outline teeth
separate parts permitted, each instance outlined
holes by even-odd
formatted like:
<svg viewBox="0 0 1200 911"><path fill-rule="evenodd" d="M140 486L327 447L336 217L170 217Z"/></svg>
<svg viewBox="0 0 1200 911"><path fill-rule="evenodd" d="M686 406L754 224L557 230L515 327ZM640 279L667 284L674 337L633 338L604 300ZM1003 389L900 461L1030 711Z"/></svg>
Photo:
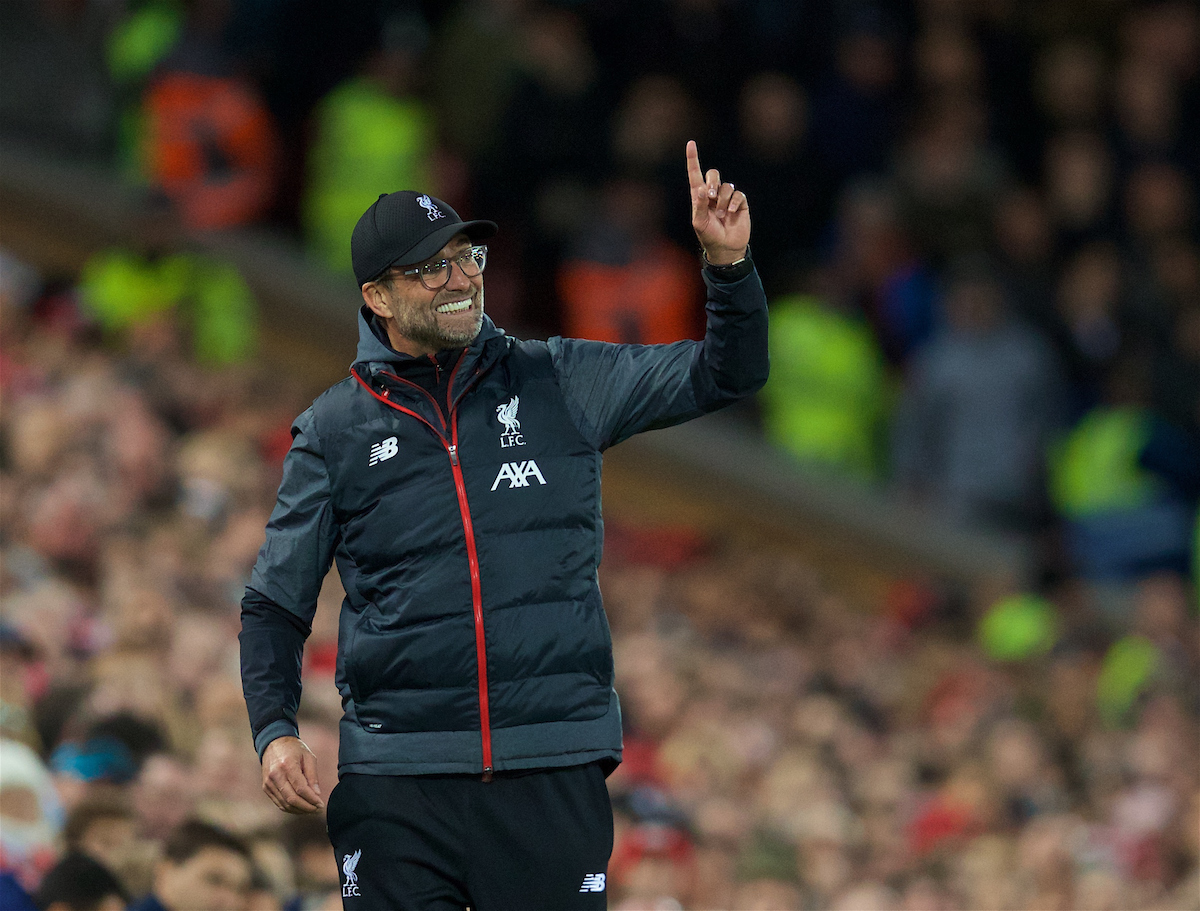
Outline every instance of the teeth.
<svg viewBox="0 0 1200 911"><path fill-rule="evenodd" d="M459 301L446 303L435 308L436 312L443 313L448 313L459 312L471 308L471 300L469 299Z"/></svg>

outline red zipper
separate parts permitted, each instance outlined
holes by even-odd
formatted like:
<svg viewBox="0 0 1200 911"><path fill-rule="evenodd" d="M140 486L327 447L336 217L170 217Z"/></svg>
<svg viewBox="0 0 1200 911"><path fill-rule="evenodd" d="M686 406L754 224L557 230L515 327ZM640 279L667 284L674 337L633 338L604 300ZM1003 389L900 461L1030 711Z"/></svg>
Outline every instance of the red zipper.
<svg viewBox="0 0 1200 911"><path fill-rule="evenodd" d="M481 579L478 555L468 503L465 482L458 455L457 420L456 401L450 408L451 441L447 442L434 425L420 414L396 403L373 389L352 369L352 374L362 387L378 400L396 410L416 418L431 428L446 449L450 462L465 536L470 573L478 676L478 698L480 711L482 756L482 778L486 783L492 780L494 771L492 753L485 636L483 621ZM428 391L410 381L388 374L393 378L421 390L433 400ZM461 357L452 372L449 384L452 388L453 379L462 361Z"/></svg>
<svg viewBox="0 0 1200 911"><path fill-rule="evenodd" d="M466 538L467 550L471 579L478 675L478 691L481 725L483 776L485 782L492 780L493 768L485 635L483 619L480 569L476 544L468 504L465 484L457 452L457 411L451 411L452 441L448 449Z"/></svg>

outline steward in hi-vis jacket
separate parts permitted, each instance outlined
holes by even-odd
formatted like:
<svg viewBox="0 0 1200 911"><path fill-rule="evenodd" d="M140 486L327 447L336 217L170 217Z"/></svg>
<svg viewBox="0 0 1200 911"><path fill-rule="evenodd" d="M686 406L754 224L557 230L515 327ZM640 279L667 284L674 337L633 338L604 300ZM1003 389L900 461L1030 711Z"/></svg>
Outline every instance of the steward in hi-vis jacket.
<svg viewBox="0 0 1200 911"><path fill-rule="evenodd" d="M613 823L603 778L621 761L621 715L613 684L612 646L597 580L603 538L600 505L601 453L636 432L681 423L754 393L767 377L767 305L748 250L750 227L746 198L711 169L705 176L691 142L687 158L695 228L704 253L708 297L706 339L643 347L564 338L526 342L508 336L483 315L483 278L491 221L464 221L443 201L407 190L381 196L362 216L352 236L352 260L362 291L358 350L348 378L327 390L296 421L277 501L242 607L242 677L266 793L285 812L315 812L324 806L311 753L299 738L296 715L301 689L301 656L324 576L335 561L346 593L340 619L337 682L342 698L338 785L330 796L327 819L342 876L345 908L476 909L603 908Z"/></svg>

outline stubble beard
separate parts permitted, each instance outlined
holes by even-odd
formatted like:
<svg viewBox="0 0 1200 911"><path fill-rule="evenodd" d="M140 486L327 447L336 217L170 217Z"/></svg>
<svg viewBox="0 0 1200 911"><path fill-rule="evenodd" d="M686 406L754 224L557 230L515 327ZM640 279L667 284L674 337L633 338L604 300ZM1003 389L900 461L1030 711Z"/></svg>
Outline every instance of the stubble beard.
<svg viewBox="0 0 1200 911"><path fill-rule="evenodd" d="M443 326L439 321L439 316L432 307L418 311L407 309L402 311L403 319L396 315L396 328L399 334L422 347L437 350L466 347L475 339L481 329L484 310L483 289L481 286L472 299L474 319L464 329L457 329L452 326Z"/></svg>

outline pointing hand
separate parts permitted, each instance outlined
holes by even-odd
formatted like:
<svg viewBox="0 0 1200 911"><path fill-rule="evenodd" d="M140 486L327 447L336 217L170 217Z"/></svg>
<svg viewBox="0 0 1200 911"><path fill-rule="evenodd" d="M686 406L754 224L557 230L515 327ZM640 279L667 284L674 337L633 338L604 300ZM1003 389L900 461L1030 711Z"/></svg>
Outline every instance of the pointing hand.
<svg viewBox="0 0 1200 911"><path fill-rule="evenodd" d="M719 172L712 168L706 174L701 170L696 143L689 140L686 149L687 168L692 200L692 224L709 263L726 264L734 262L745 256L750 234L750 217L746 196L731 183L722 183Z"/></svg>

